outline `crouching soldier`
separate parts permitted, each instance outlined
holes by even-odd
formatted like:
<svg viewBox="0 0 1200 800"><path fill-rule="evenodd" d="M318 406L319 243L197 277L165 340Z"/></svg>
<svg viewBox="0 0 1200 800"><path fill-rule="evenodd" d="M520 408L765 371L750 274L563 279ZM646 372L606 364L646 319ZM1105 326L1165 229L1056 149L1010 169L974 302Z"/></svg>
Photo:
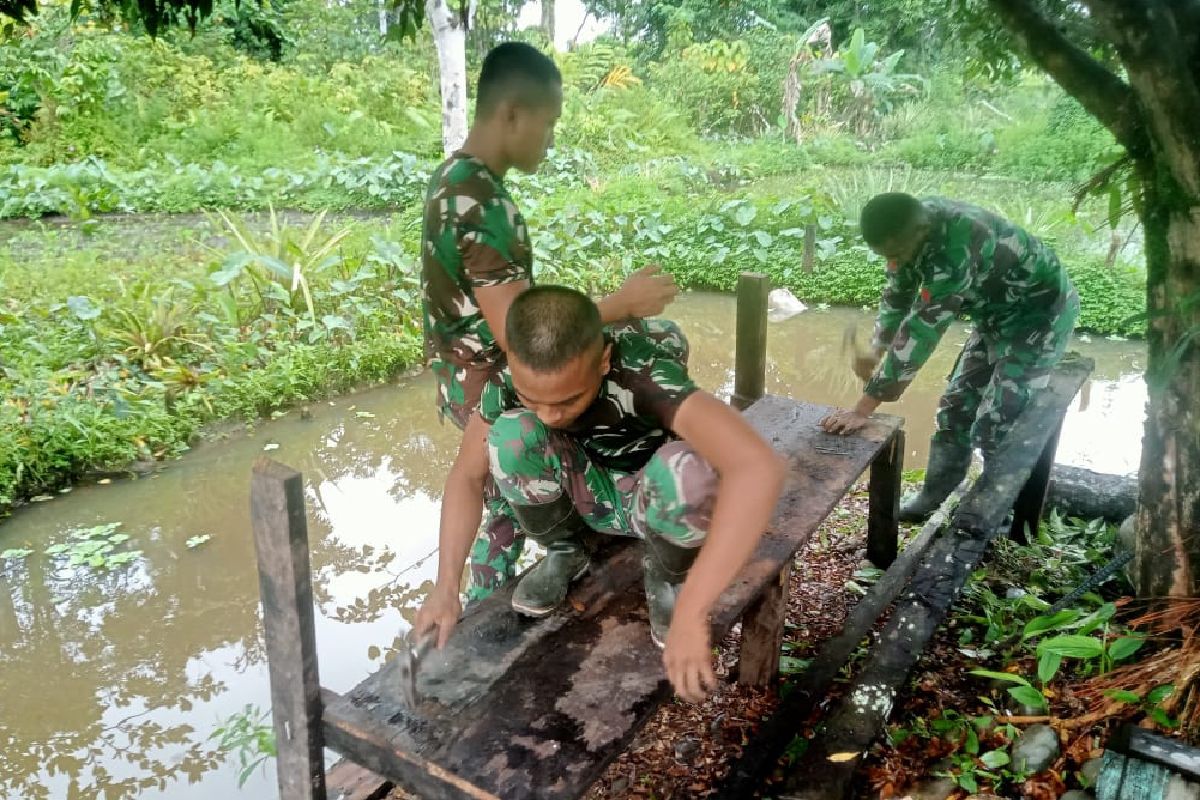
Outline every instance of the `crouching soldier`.
<svg viewBox="0 0 1200 800"><path fill-rule="evenodd" d="M510 512L528 536L546 548L546 555L522 577L511 598L515 610L534 617L549 614L565 600L571 582L587 570L590 560L582 538L589 530L644 541L645 587L653 641L664 650L664 664L674 688L683 698L698 702L715 686L708 618L711 607L747 561L772 516L785 475L781 460L736 411L694 385L685 365L686 344L676 325L656 321L634 322L605 332L596 304L581 293L558 285L528 288L514 300L507 315L508 366L498 380L485 387L477 414L470 419L457 459L448 476L443 499L438 580L414 624L418 636L437 628L440 647L460 617L459 588L464 563L479 520L485 482L491 474Z"/></svg>

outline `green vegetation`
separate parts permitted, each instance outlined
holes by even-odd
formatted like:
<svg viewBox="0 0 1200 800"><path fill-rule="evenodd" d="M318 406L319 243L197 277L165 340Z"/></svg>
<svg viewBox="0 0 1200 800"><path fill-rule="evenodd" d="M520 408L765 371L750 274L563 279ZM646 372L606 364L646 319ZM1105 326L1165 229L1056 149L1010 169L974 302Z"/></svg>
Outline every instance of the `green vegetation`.
<svg viewBox="0 0 1200 800"><path fill-rule="evenodd" d="M30 28L0 32L0 218L32 218L34 223L7 221L0 267L0 510L95 472L172 456L186 449L206 422L267 415L292 403L390 377L419 358L418 209L424 183L440 152L436 58L428 38L403 46L377 37L375 5L292 1L245 15L222 8L193 35L170 30L157 40L114 31L110 20L84 17L71 26L62 9L47 8ZM1090 200L1072 214L1072 184L1111 159L1112 139L1053 85L1031 73L997 84L965 79L951 54L905 54L906 35L834 20L835 40L812 39L815 20L792 14L778 30L732 28L688 0L647 21L653 33L638 45L605 39L560 55L566 101L556 149L537 176L512 176L513 189L533 229L538 277L606 292L634 267L660 261L686 289L731 290L741 269L761 269L809 304L875 305L883 278L881 264L858 241L854 225L861 205L875 192L897 189L962 197L994 208L1055 243L1084 299L1081 328L1103 335L1138 336L1144 331L1144 272L1112 254L1135 260L1137 246L1113 246L1106 201ZM122 231L93 217L104 212L200 212L216 214ZM265 212L273 207L318 212L378 212L370 218L296 219ZM53 213L79 222L68 231L36 220ZM473 32L469 65L489 43Z"/></svg>
<svg viewBox="0 0 1200 800"><path fill-rule="evenodd" d="M1088 692L1131 706L1161 728L1172 729L1179 724L1161 708L1175 687L1155 684L1143 692L1106 688L1109 672L1130 661L1147 641L1147 635L1130 627L1140 623L1126 612L1121 619L1111 597L1128 590L1119 579L1112 579L1062 610L1050 614L1052 603L1086 580L1088 574L1111 555L1116 531L1098 521L1066 520L1054 514L1041 525L1035 541L1023 546L1003 538L994 542L989 561L974 573L953 613L958 652L972 668L957 674L943 690L972 698L951 711L933 698L915 700L889 729L890 744L901 752L942 759L935 769L972 794L986 787L1001 795L1029 778L1012 763L1011 745L1020 731L1007 717L1035 714L1068 719L1079 716L1078 697Z"/></svg>

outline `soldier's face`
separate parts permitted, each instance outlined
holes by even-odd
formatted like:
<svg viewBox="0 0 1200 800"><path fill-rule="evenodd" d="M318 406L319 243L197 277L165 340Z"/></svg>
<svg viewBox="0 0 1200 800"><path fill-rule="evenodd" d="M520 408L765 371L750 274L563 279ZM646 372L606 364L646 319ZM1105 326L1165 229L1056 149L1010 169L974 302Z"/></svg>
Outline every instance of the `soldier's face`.
<svg viewBox="0 0 1200 800"><path fill-rule="evenodd" d="M536 414L543 424L554 429L568 429L594 401L610 365L611 346L599 341L595 349L582 354L558 370L546 372L532 370L510 354L509 365L515 390L521 403Z"/></svg>
<svg viewBox="0 0 1200 800"><path fill-rule="evenodd" d="M561 87L556 86L551 89L547 102L534 105L514 105L510 110L508 156L514 166L524 172L535 173L554 141L554 130L562 110L562 94Z"/></svg>
<svg viewBox="0 0 1200 800"><path fill-rule="evenodd" d="M916 225L908 230L905 234L893 237L881 244L872 248L875 252L886 260L901 265L911 263L917 256L923 246L928 233L928 227L924 225Z"/></svg>

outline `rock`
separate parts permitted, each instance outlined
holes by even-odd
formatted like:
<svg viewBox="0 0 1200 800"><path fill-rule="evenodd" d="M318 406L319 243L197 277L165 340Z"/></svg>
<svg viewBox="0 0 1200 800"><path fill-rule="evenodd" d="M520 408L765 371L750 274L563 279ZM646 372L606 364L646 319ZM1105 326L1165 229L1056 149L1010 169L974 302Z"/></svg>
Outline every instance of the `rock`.
<svg viewBox="0 0 1200 800"><path fill-rule="evenodd" d="M1098 757L1089 760L1082 765L1080 769L1080 773L1088 787L1094 787L1097 781L1103 765L1103 757Z"/></svg>
<svg viewBox="0 0 1200 800"><path fill-rule="evenodd" d="M807 310L807 306L797 298L786 288L779 288L770 291L768 295L768 321L773 322L780 322L797 315Z"/></svg>
<svg viewBox="0 0 1200 800"><path fill-rule="evenodd" d="M621 796L626 791L630 783L629 778L621 776L614 779L609 787L616 796Z"/></svg>
<svg viewBox="0 0 1200 800"><path fill-rule="evenodd" d="M946 800L956 792L958 787L953 779L945 777L934 777L922 780L907 790L904 796L907 800Z"/></svg>
<svg viewBox="0 0 1200 800"><path fill-rule="evenodd" d="M1009 600L1014 600L1019 599L1027 594L1027 592L1024 588L1014 586L1007 589L1005 593L1005 598Z"/></svg>
<svg viewBox="0 0 1200 800"><path fill-rule="evenodd" d="M1012 761L1016 770L1031 773L1037 773L1047 768L1059 754L1059 736L1049 725L1040 724L1031 726L1023 731L1018 737L1012 749Z"/></svg>
<svg viewBox="0 0 1200 800"><path fill-rule="evenodd" d="M691 737L686 737L677 742L675 746L675 757L677 761L686 764L690 764L700 752L700 743L698 739Z"/></svg>
<svg viewBox="0 0 1200 800"><path fill-rule="evenodd" d="M1093 795L1089 792L1081 790L1071 790L1061 795L1060 800L1094 800Z"/></svg>

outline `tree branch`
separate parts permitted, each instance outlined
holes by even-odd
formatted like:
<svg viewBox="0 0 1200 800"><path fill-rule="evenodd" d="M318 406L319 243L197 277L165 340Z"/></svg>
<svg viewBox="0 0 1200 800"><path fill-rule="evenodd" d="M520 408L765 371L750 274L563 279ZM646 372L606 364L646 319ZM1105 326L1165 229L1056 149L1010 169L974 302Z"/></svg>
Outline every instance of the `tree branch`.
<svg viewBox="0 0 1200 800"><path fill-rule="evenodd" d="M1028 0L988 0L1006 26L1016 34L1034 60L1061 86L1112 132L1118 141L1136 158L1150 156L1149 140L1136 98L1130 86L1072 42Z"/></svg>
<svg viewBox="0 0 1200 800"><path fill-rule="evenodd" d="M1200 116L1200 88L1186 40L1196 32L1179 28L1195 14L1195 0L1144 0L1136 3L1125 0L1085 0L1093 16L1116 46L1144 112L1145 123L1157 146L1157 152L1183 187L1194 197L1200 195L1200 150L1195 143L1195 125Z"/></svg>

